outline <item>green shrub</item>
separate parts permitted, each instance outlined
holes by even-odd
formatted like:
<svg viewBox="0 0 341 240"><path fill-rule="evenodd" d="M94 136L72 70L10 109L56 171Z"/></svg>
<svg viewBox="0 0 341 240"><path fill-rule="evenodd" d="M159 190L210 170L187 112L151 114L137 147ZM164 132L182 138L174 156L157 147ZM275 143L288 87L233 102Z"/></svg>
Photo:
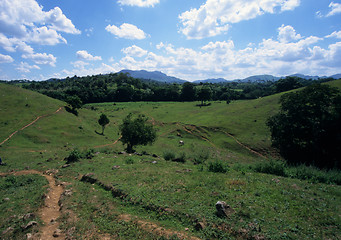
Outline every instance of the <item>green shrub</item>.
<svg viewBox="0 0 341 240"><path fill-rule="evenodd" d="M228 164L221 160L217 160L213 162L210 162L208 166L208 171L210 172L221 173L225 173L229 171L229 167Z"/></svg>
<svg viewBox="0 0 341 240"><path fill-rule="evenodd" d="M125 163L128 164L134 164L134 159L132 158L127 158L126 160L125 158Z"/></svg>
<svg viewBox="0 0 341 240"><path fill-rule="evenodd" d="M163 153L163 156L166 161L170 161L171 159L171 161L175 159L175 154L173 152L167 151Z"/></svg>
<svg viewBox="0 0 341 240"><path fill-rule="evenodd" d="M82 157L81 153L77 150L79 149L74 149L69 155L69 156L64 159L67 161L67 164L75 162L78 162Z"/></svg>
<svg viewBox="0 0 341 240"><path fill-rule="evenodd" d="M195 155L193 159L193 163L196 165L200 164L204 164L207 160L209 157L209 152L207 151L201 150L200 152Z"/></svg>
<svg viewBox="0 0 341 240"><path fill-rule="evenodd" d="M180 153L179 157L173 159L172 161L184 163L186 160L186 155L183 151L182 153Z"/></svg>
<svg viewBox="0 0 341 240"><path fill-rule="evenodd" d="M84 157L88 159L92 159L94 156L94 149L90 149L85 152Z"/></svg>
<svg viewBox="0 0 341 240"><path fill-rule="evenodd" d="M312 166L300 165L295 167L291 167L287 170L288 174L289 177L303 180L307 180L315 183L319 182L320 183L324 183L341 185L341 172L338 170L330 170L328 171L319 169Z"/></svg>
<svg viewBox="0 0 341 240"><path fill-rule="evenodd" d="M286 167L287 167L285 162L277 160L269 160L271 161L260 162L253 166L253 170L256 172L262 173L271 174L279 176L283 176L286 177L286 170L285 172Z"/></svg>

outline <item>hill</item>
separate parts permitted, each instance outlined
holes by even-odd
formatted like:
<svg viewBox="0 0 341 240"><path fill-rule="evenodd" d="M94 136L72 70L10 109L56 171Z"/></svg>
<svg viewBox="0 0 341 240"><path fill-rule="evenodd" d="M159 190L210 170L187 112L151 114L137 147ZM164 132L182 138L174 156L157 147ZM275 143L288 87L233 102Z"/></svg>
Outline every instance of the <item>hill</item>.
<svg viewBox="0 0 341 240"><path fill-rule="evenodd" d="M231 103L212 101L210 106L200 108L193 102L149 102L99 103L85 105L76 116L62 109L54 113L64 103L33 92L10 86L0 84L1 94L8 93L6 102L0 101L0 107L14 110L0 121L0 131L6 128L3 119L9 124L25 112L25 126L41 114L49 114L28 127L20 131L0 147L0 155L7 166L0 166L0 193L2 197L0 213L0 233L3 239L26 239L29 233L38 239L44 225L60 229L61 238L128 239L175 239L279 239L283 238L302 239L340 239L340 203L341 186L277 176L253 171L255 164L268 164L278 167L277 162L269 162L268 157L276 157L270 146L269 133L265 125L266 118L277 111L279 94L253 100L235 101ZM137 146L137 154L126 154L120 141L119 126L127 113L143 114L149 117L149 121L157 130L158 137L153 146ZM61 216L53 220L54 225L43 221L42 214L46 193L53 191L54 187L46 188L48 176L64 189L58 195ZM104 136L97 133L102 129L96 121L103 112L111 119ZM215 205L218 201L225 201L229 206L225 217L218 214ZM32 96L36 99L32 104L38 112L28 112L24 103ZM65 157L72 155L79 157L77 161L66 166ZM341 87L341 79L327 84ZM32 221L37 223L24 229ZM166 155L171 156L169 160L164 159ZM339 173L329 172L329 176ZM301 172L309 171L302 167ZM185 144L178 144L181 139ZM319 179L323 172L318 172ZM30 175L18 176L26 173Z"/></svg>
<svg viewBox="0 0 341 240"><path fill-rule="evenodd" d="M183 83L187 81L174 77L168 76L165 74L161 72L157 71L151 72L143 70L138 71L128 70L122 70L118 73L126 73L130 75L132 77L140 79L152 80L161 82L170 83Z"/></svg>

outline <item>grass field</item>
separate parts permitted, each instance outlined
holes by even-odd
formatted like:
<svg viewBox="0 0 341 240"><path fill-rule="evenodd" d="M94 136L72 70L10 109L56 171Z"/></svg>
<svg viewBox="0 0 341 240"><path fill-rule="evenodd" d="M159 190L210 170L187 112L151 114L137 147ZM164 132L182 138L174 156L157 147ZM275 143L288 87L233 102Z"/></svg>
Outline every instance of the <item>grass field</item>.
<svg viewBox="0 0 341 240"><path fill-rule="evenodd" d="M235 101L228 105L224 102L212 102L211 106L199 108L195 103L154 102L89 104L80 109L78 117L64 110L65 103L16 87L0 84L0 143L17 130L11 138L0 146L0 156L7 165L0 167L0 172L5 173L27 169L34 169L41 172L49 170L53 172L57 182L64 182L65 189L72 194L61 195L62 216L57 220L63 233L70 238L79 239L286 239L341 239L341 189L339 185L324 184L254 172L248 166L274 158L278 158L278 154L271 147L270 134L265 124L267 118L278 111L280 94L249 101ZM46 192L46 181L40 176L14 176L10 174L0 177L0 216L0 239L25 239L27 233L37 234L43 224L39 220L38 210L42 203L40 196ZM118 127L124 117L130 112L136 114L145 114L157 129L157 140L153 145L135 147L138 154L120 154L125 148L119 140L120 135ZM34 211L39 226L29 230L21 230L22 221L11 217L25 214ZM84 158L64 168L65 159L75 148L84 153L93 149L93 158ZM233 209L225 219L216 215L216 201L224 201ZM110 118L110 124L106 127L104 136L100 135L101 126L96 122L102 112ZM184 158L184 163L168 161L163 158L170 153ZM224 165L226 173L210 172L210 166L218 163ZM328 83L341 89L341 80ZM25 129L19 130L39 117L44 116ZM2 234L10 226L14 231ZM21 208L17 208L21 201L26 202ZM179 144L179 140L185 141L183 146ZM5 198L15 199L8 202Z"/></svg>

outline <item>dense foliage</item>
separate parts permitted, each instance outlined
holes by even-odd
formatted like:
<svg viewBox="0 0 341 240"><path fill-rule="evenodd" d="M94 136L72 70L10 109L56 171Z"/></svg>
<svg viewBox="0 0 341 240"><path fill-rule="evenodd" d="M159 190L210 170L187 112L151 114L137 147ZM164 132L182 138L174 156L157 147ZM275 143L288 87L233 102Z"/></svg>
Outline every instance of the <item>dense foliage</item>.
<svg viewBox="0 0 341 240"><path fill-rule="evenodd" d="M102 127L102 135L104 135L104 130L106 125L109 124L110 121L106 115L102 113L100 116L99 120L98 121L99 125L103 126Z"/></svg>
<svg viewBox="0 0 341 240"><path fill-rule="evenodd" d="M46 81L39 82L19 81L12 81L11 84L19 84L28 89L33 90L63 101L67 101L69 96L78 96L83 104L89 103L108 102L152 101L196 101L219 100L228 101L242 99L253 99L270 95L279 92L286 91L311 84L317 81L307 80L296 77L287 77L276 82L270 81L262 81L250 82L236 81L216 84L206 83L195 84L188 82L181 84L175 84L165 83L149 80L142 80L133 78L123 73L80 77L75 76L64 79L53 79ZM317 82L332 80L333 79L324 79Z"/></svg>
<svg viewBox="0 0 341 240"><path fill-rule="evenodd" d="M153 143L156 139L156 131L152 125L146 123L148 119L145 116L141 115L134 119L132 119L132 114L128 114L123 120L123 122L120 126L121 136L122 134L121 140L123 144L127 144L127 152L131 153L132 151L133 153L133 147L137 145L145 145Z"/></svg>
<svg viewBox="0 0 341 240"><path fill-rule="evenodd" d="M289 93L282 96L280 100L281 108L279 113L269 118L268 123L271 133L273 145L279 149L282 156L290 163L302 163L315 166L329 168L341 168L340 160L341 144L341 95L338 89L326 85L316 84L307 87L303 90Z"/></svg>

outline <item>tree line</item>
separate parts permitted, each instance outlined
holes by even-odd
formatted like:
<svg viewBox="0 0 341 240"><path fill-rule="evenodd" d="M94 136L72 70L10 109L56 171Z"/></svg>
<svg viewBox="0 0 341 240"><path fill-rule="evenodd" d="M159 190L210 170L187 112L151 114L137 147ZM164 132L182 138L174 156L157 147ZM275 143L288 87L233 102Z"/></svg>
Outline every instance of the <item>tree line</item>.
<svg viewBox="0 0 341 240"><path fill-rule="evenodd" d="M36 82L26 81L19 82L13 81L11 83L20 83L24 88L37 91L50 97L65 101L71 96L77 96L83 104L90 103L108 102L153 101L198 101L215 100L226 101L246 99L253 99L309 85L316 81L307 80L297 77L287 77L275 82L271 81L253 82L240 82L236 81L232 82L214 84L210 83L204 83L196 84L188 82L181 84L176 84L164 83L151 80L143 80L134 78L124 73L112 73L112 74L88 76L82 77L75 76L62 79L53 79L45 81ZM317 82L332 80L333 79L324 79Z"/></svg>

